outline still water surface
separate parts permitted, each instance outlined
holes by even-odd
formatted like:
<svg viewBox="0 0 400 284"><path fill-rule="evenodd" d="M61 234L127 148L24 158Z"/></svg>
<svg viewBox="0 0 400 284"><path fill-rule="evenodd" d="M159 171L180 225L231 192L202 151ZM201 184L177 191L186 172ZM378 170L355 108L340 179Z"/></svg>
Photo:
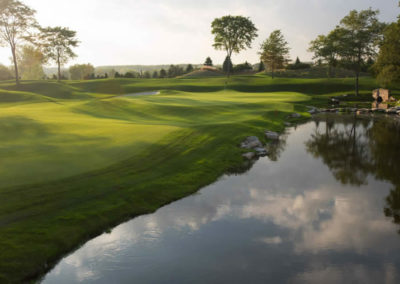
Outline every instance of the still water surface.
<svg viewBox="0 0 400 284"><path fill-rule="evenodd" d="M289 129L271 157L260 158L246 174L225 176L218 181L195 194L164 207L153 214L137 217L92 240L64 259L43 279L43 283L391 283L400 283L400 236L398 232L400 219L400 130L398 121L385 119L358 119L342 116L321 116L315 120L295 128Z"/></svg>

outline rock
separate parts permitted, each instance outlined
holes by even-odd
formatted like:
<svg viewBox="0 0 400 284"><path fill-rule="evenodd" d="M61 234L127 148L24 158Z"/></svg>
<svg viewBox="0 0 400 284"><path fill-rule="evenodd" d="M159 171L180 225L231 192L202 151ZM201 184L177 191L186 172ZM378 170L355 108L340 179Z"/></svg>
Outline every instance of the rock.
<svg viewBox="0 0 400 284"><path fill-rule="evenodd" d="M294 113L288 116L291 118L300 118L301 116L301 115L297 113Z"/></svg>
<svg viewBox="0 0 400 284"><path fill-rule="evenodd" d="M316 108L312 108L314 109L311 109L307 112L310 113L311 115L316 114L319 112Z"/></svg>
<svg viewBox="0 0 400 284"><path fill-rule="evenodd" d="M254 149L256 151L257 155L262 156L268 155L267 154L267 150L263 147L258 147Z"/></svg>
<svg viewBox="0 0 400 284"><path fill-rule="evenodd" d="M386 110L386 113L389 114L396 114L397 113L397 109L395 108L390 108Z"/></svg>
<svg viewBox="0 0 400 284"><path fill-rule="evenodd" d="M276 132L266 130L265 133L266 137L269 139L274 140L278 140L279 138L279 134Z"/></svg>
<svg viewBox="0 0 400 284"><path fill-rule="evenodd" d="M339 104L341 102L336 98L331 98L331 103L335 104Z"/></svg>
<svg viewBox="0 0 400 284"><path fill-rule="evenodd" d="M397 114L400 115L400 110L399 111L398 109Z"/></svg>
<svg viewBox="0 0 400 284"><path fill-rule="evenodd" d="M289 122L284 122L284 124L286 127L290 127L291 125L291 123Z"/></svg>
<svg viewBox="0 0 400 284"><path fill-rule="evenodd" d="M241 144L241 148L252 149L252 148L261 147L263 146L261 142L258 137L254 136L248 136Z"/></svg>
<svg viewBox="0 0 400 284"><path fill-rule="evenodd" d="M245 159L252 160L256 155L256 153L252 152L248 152L243 154L242 153L242 157L247 158Z"/></svg>

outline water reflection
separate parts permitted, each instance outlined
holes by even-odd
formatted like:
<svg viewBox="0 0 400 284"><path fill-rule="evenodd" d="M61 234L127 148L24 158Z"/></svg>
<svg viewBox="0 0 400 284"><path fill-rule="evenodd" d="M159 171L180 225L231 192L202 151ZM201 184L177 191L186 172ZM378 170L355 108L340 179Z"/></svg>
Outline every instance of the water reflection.
<svg viewBox="0 0 400 284"><path fill-rule="evenodd" d="M389 126L373 128L378 121L333 121L322 118L318 123L312 122L291 130L288 134L284 148L275 162L267 158L260 159L245 175L227 176L196 194L162 208L155 213L134 219L113 229L111 233L97 237L63 260L45 278L43 283L133 283L322 283L399 283L400 255L400 239L396 232L396 226L382 214L382 207L392 208L386 214L398 214L398 208L389 203L399 204L398 191L392 188L396 177L388 178L398 167L385 171L374 169L380 165L396 162L388 150L381 149L381 142L370 141L394 130ZM344 171L353 167L356 172L353 176ZM390 202L385 200L393 191L395 195ZM326 141L325 134L332 138L333 142ZM337 148L339 153L329 152ZM344 154L341 161L338 153Z"/></svg>
<svg viewBox="0 0 400 284"><path fill-rule="evenodd" d="M372 175L377 179L388 181L392 183L394 187L390 192L386 199L386 205L383 211L387 217L392 217L394 223L400 224L400 146L400 121L396 119L377 117L368 117L327 115L318 117L316 123L315 131L306 143L307 151L317 158L322 158L323 162L328 166L337 180L344 184L348 184L359 186L366 183L367 175ZM318 126L322 120L326 125L323 132Z"/></svg>

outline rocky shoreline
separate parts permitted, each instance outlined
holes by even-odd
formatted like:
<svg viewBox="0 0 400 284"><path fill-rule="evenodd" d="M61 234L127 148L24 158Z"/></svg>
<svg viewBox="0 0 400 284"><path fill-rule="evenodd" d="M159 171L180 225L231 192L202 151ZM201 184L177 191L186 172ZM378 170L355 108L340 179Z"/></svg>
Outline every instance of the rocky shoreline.
<svg viewBox="0 0 400 284"><path fill-rule="evenodd" d="M328 112L337 113L339 112L346 113L367 114L365 113L379 113L395 115L400 115L400 106L391 107L386 109L374 108L353 108L349 107L341 108L332 108L328 109L312 107L313 106L311 106L306 107L310 110L307 112L312 115L320 113Z"/></svg>

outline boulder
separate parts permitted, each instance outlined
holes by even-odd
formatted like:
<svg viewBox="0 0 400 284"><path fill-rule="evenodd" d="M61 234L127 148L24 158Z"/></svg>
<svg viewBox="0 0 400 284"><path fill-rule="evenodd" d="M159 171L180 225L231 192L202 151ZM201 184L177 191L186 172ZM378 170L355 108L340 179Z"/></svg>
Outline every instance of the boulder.
<svg viewBox="0 0 400 284"><path fill-rule="evenodd" d="M313 108L309 110L308 113L312 114L310 115L317 114L319 112L316 108Z"/></svg>
<svg viewBox="0 0 400 284"><path fill-rule="evenodd" d="M292 118L300 118L301 116L301 115L297 113L292 113L294 114L290 114L289 117Z"/></svg>
<svg viewBox="0 0 400 284"><path fill-rule="evenodd" d="M267 150L263 147L258 147L254 149L256 152L258 156L263 156L267 155Z"/></svg>
<svg viewBox="0 0 400 284"><path fill-rule="evenodd" d="M279 134L276 132L271 131L267 130L266 129L265 134L268 139L274 140L278 140L279 138Z"/></svg>
<svg viewBox="0 0 400 284"><path fill-rule="evenodd" d="M241 148L252 149L257 147L261 147L263 146L261 142L258 137L254 136L248 136L241 144Z"/></svg>
<svg viewBox="0 0 400 284"><path fill-rule="evenodd" d="M243 154L242 153L242 157L247 158L245 159L252 160L256 155L256 153L252 152L248 152Z"/></svg>
<svg viewBox="0 0 400 284"><path fill-rule="evenodd" d="M390 108L386 110L386 113L389 114L396 114L397 113L397 109L395 108Z"/></svg>

